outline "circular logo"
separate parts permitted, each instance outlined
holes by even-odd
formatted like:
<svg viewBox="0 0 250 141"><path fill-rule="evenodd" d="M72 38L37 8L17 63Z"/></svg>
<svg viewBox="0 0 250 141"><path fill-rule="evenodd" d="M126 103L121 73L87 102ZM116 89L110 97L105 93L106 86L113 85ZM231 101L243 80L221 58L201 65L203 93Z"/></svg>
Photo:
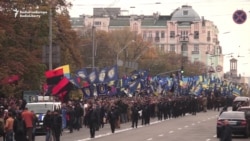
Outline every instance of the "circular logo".
<svg viewBox="0 0 250 141"><path fill-rule="evenodd" d="M247 15L245 11L241 10L236 10L233 15L233 19L235 23L239 24L243 24L246 20L247 19Z"/></svg>
<svg viewBox="0 0 250 141"><path fill-rule="evenodd" d="M218 65L216 67L216 71L219 72L223 71L222 70L222 66Z"/></svg>

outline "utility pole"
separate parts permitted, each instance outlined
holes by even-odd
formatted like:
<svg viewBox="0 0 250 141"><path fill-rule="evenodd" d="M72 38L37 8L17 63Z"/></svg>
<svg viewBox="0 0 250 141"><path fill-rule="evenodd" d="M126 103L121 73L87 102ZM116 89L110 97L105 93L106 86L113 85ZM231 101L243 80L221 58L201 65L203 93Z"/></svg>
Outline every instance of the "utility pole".
<svg viewBox="0 0 250 141"><path fill-rule="evenodd" d="M53 69L52 60L53 62L52 57L52 50L53 52L52 45L52 2L50 2L50 4L49 9L50 7L49 12L49 70L52 70Z"/></svg>
<svg viewBox="0 0 250 141"><path fill-rule="evenodd" d="M95 68L95 30L94 23L93 21L92 32L92 70L96 69Z"/></svg>

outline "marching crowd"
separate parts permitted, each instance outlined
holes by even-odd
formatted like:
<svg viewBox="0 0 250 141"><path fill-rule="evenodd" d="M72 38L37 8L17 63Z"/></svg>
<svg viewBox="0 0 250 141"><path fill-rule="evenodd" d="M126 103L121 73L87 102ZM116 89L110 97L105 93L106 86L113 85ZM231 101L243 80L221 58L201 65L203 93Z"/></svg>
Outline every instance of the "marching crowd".
<svg viewBox="0 0 250 141"><path fill-rule="evenodd" d="M43 120L43 126L46 132L45 141L59 141L63 130L67 130L71 133L78 131L83 127L88 128L91 138L94 138L96 133L108 123L113 134L117 128L121 128L121 124L131 122L131 127L136 129L139 124L144 125L149 125L152 118L156 118L158 120L165 120L169 118L176 118L184 116L188 113L194 115L198 112L207 112L207 110L218 110L219 112L220 107L227 106L229 101L227 97L216 97L213 95L206 95L204 94L198 97L194 96L181 96L177 97L167 96L149 96L127 97L100 97L92 99L88 99L81 101L69 101L66 103L62 103L61 110L51 111L48 110ZM0 141L35 141L35 131L38 120L36 116L33 112L26 108L26 101L21 99L9 98L1 98L0 101L1 108L0 115Z"/></svg>

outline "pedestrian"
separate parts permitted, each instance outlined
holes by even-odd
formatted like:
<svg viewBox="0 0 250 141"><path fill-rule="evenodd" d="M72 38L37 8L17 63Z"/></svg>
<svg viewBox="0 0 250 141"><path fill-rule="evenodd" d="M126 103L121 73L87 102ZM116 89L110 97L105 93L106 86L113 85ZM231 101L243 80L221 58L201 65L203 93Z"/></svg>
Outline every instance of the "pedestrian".
<svg viewBox="0 0 250 141"><path fill-rule="evenodd" d="M52 129L53 137L53 141L60 141L60 137L62 133L62 118L58 111L54 111L53 115L52 116Z"/></svg>
<svg viewBox="0 0 250 141"><path fill-rule="evenodd" d="M134 103L134 104L131 108L131 116L132 124L132 128L135 128L133 127L137 128L139 117L139 110L140 110L137 104L138 103Z"/></svg>
<svg viewBox="0 0 250 141"><path fill-rule="evenodd" d="M27 106L22 113L22 117L25 122L26 126L26 134L28 138L28 141L32 141L33 124L33 120L34 116L32 112L28 110Z"/></svg>
<svg viewBox="0 0 250 141"><path fill-rule="evenodd" d="M8 116L6 121L5 124L5 141L13 141L13 133L14 135L13 130L14 118L12 117L12 113L10 112L8 112Z"/></svg>
<svg viewBox="0 0 250 141"><path fill-rule="evenodd" d="M95 111L95 106L92 106L92 104L90 104L87 111L86 116L87 123L90 131L90 135L92 139L93 138L95 137L96 125L98 120L98 116L96 110Z"/></svg>
<svg viewBox="0 0 250 141"><path fill-rule="evenodd" d="M111 132L114 133L115 131L115 127L117 116L117 114L114 106L111 106L111 108L107 115L107 120L108 120L110 124Z"/></svg>
<svg viewBox="0 0 250 141"><path fill-rule="evenodd" d="M229 121L228 120L224 120L224 123L220 137L220 141L232 141L232 130L230 124L229 126Z"/></svg>
<svg viewBox="0 0 250 141"><path fill-rule="evenodd" d="M13 128L15 141L25 141L27 140L26 135L26 128L24 120L22 118L21 113L17 113L15 120L14 118L14 123Z"/></svg>
<svg viewBox="0 0 250 141"><path fill-rule="evenodd" d="M45 141L51 141L52 139L52 133L51 129L52 121L51 111L49 109L46 113L45 117L44 115L43 125L46 132L46 136Z"/></svg>

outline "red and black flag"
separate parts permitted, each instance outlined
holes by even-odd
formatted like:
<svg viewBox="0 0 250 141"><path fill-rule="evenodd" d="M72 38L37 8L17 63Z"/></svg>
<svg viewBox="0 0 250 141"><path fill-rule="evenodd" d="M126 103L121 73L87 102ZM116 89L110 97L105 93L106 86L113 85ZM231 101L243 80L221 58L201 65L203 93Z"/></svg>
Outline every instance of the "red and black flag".
<svg viewBox="0 0 250 141"><path fill-rule="evenodd" d="M54 85L58 84L63 77L64 77L64 73L63 69L58 69L54 70L49 70L45 72L46 79L47 83L47 85Z"/></svg>
<svg viewBox="0 0 250 141"><path fill-rule="evenodd" d="M57 95L65 91L68 91L68 93L71 89L72 91L73 85L74 84L70 83L70 81L65 77L62 79L61 79L59 83L53 87L52 91L52 95Z"/></svg>

